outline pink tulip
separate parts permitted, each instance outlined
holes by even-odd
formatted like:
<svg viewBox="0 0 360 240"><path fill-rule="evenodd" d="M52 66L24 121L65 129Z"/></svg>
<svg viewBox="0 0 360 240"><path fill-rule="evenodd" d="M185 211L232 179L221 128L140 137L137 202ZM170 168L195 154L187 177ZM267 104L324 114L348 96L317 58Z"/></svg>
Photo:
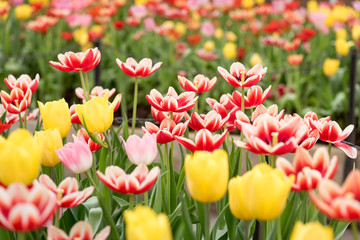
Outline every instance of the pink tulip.
<svg viewBox="0 0 360 240"><path fill-rule="evenodd" d="M135 164L138 165L143 164L147 165L151 164L154 160L157 154L156 134L145 133L142 138L136 135L130 135L126 142L123 140L124 147L130 161Z"/></svg>
<svg viewBox="0 0 360 240"><path fill-rule="evenodd" d="M74 143L68 143L62 148L58 150L56 150L56 152L62 163L71 171L75 173L82 173L88 170L92 165L93 158L92 155L91 151L88 145L83 139L79 138L78 138L74 140Z"/></svg>
<svg viewBox="0 0 360 240"><path fill-rule="evenodd" d="M93 238L93 230L91 226L88 222L83 221L79 221L81 222L78 222L72 227L70 231L69 236L62 230L54 226L49 226L47 232L48 238L46 239L51 240L71 240L75 239L88 240L106 240L110 233L110 227L108 226L106 227L101 231Z"/></svg>
<svg viewBox="0 0 360 240"><path fill-rule="evenodd" d="M117 57L116 62L120 69L127 75L131 77L146 77L150 75L160 68L163 62L159 62L152 66L152 60L148 58L143 59L138 63L137 64L136 60L130 57L131 58L127 58L125 62L123 62L119 59Z"/></svg>

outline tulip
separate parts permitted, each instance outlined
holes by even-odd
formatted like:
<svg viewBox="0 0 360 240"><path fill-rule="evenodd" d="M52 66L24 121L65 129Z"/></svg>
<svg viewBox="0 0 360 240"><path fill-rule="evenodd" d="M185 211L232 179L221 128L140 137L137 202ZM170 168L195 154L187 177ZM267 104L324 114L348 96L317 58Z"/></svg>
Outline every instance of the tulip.
<svg viewBox="0 0 360 240"><path fill-rule="evenodd" d="M6 130L10 128L12 124L3 124L1 120L0 122L0 134L4 132Z"/></svg>
<svg viewBox="0 0 360 240"><path fill-rule="evenodd" d="M62 71L67 72L87 72L91 70L96 67L99 63L101 58L101 54L98 48L91 49L90 47L85 53L83 52L73 53L75 52L67 52L64 54L59 54L58 56L59 62L50 61L49 64L54 67ZM74 36L75 38L75 34L74 32Z"/></svg>
<svg viewBox="0 0 360 240"><path fill-rule="evenodd" d="M34 140L39 143L42 144L43 148L42 156L41 160L41 164L48 167L52 167L59 163L60 161L55 151L63 147L62 139L60 133L57 129L47 129L49 130L35 132Z"/></svg>
<svg viewBox="0 0 360 240"><path fill-rule="evenodd" d="M72 136L73 140L75 141L76 138L80 138L87 142L89 147L92 152L96 151L102 148L102 146L101 145L94 142L90 137L84 128L82 128L77 132L77 136L73 135ZM104 136L102 133L97 135L98 139L101 139L99 140L104 141Z"/></svg>
<svg viewBox="0 0 360 240"><path fill-rule="evenodd" d="M17 80L13 75L9 75L8 78L5 78L4 81L8 88L11 90L15 88L20 88L24 93L28 91L27 90L29 87L32 93L34 93L37 89L39 82L40 78L39 74L36 74L35 79L32 80L29 75L23 74Z"/></svg>
<svg viewBox="0 0 360 240"><path fill-rule="evenodd" d="M110 166L105 169L105 175L99 171L96 172L97 175L102 182L113 191L124 194L141 194L149 190L155 183L160 172L160 168L156 167L152 168L150 172L148 168L145 164L140 164L135 168L131 174L126 174L124 170L116 166Z"/></svg>
<svg viewBox="0 0 360 240"><path fill-rule="evenodd" d="M145 133L156 134L156 139L157 143L162 144L170 142L174 140L175 140L174 136L182 136L185 132L188 126L189 121L184 122L186 123L181 123L177 124L173 121L168 119L164 119L160 124L160 128L153 124L149 122L145 122L145 127L142 127L142 129Z"/></svg>
<svg viewBox="0 0 360 240"><path fill-rule="evenodd" d="M214 41L206 41L203 46L206 51L210 52L214 50L215 46L215 45Z"/></svg>
<svg viewBox="0 0 360 240"><path fill-rule="evenodd" d="M154 160L157 154L157 151L156 134L145 133L143 137L141 138L136 135L133 135L129 136L126 142L123 140L124 147L128 157L131 162L137 165L143 164L147 165L151 164Z"/></svg>
<svg viewBox="0 0 360 240"><path fill-rule="evenodd" d="M314 189L317 187L318 183L324 179L332 179L336 173L338 162L336 155L330 160L329 155L325 148L319 148L315 153L313 158L304 148L300 147L295 151L294 163L292 164L287 160L283 158L277 158L276 163L277 168L281 170L287 176L294 175L296 179L292 187L292 191L306 191Z"/></svg>
<svg viewBox="0 0 360 240"><path fill-rule="evenodd" d="M81 173L85 172L92 167L93 158L92 154L88 145L83 139L79 138L78 138L74 140L74 143L68 143L62 148L58 150L56 150L56 153L60 159L63 164L71 171L75 173Z"/></svg>
<svg viewBox="0 0 360 240"><path fill-rule="evenodd" d="M41 116L43 121L44 129L46 130L55 128L59 130L60 133L62 138L67 137L71 127L71 120L70 111L67 102L62 98L61 100L49 102L45 102L45 106L42 102L38 101Z"/></svg>
<svg viewBox="0 0 360 240"><path fill-rule="evenodd" d="M150 240L172 240L172 234L170 225L169 221L167 217L163 212L158 215L150 208L146 206L139 205L133 210L129 210L125 211L124 215L125 223L125 235L127 240L141 240L145 239Z"/></svg>
<svg viewBox="0 0 360 240"><path fill-rule="evenodd" d="M113 120L115 101L109 105L108 100L107 93L103 98L97 97L93 98L81 105L76 105L75 110L81 122L85 127L90 134L97 134L102 133L109 129L112 124Z"/></svg>
<svg viewBox="0 0 360 240"><path fill-rule="evenodd" d="M360 25L356 24L358 25L354 25L351 30L351 35L354 41L356 41L360 40Z"/></svg>
<svg viewBox="0 0 360 240"><path fill-rule="evenodd" d="M336 30L336 40L341 39L346 40L347 38L347 30L345 28L341 28L341 29Z"/></svg>
<svg viewBox="0 0 360 240"><path fill-rule="evenodd" d="M287 60L290 65L296 66L301 64L303 60L303 55L301 54L291 54L293 55L289 55L287 59Z"/></svg>
<svg viewBox="0 0 360 240"><path fill-rule="evenodd" d="M100 231L97 235L93 237L93 230L90 224L90 223L84 221L80 221L75 224L72 227L70 231L69 236L62 230L52 225L48 227L47 232L47 239L50 240L71 240L75 239L84 240L106 240L108 237L110 233L110 226L105 227L104 229Z"/></svg>
<svg viewBox="0 0 360 240"><path fill-rule="evenodd" d="M339 55L344 56L348 55L349 51L349 48L354 45L352 41L347 42L346 40L342 39L337 39L335 42L335 47L336 51Z"/></svg>
<svg viewBox="0 0 360 240"><path fill-rule="evenodd" d="M231 42L235 42L237 41L237 37L235 33L230 31L229 31L225 33L225 36L227 40Z"/></svg>
<svg viewBox="0 0 360 240"><path fill-rule="evenodd" d="M33 11L33 9L30 5L26 4L22 4L20 5L15 7L15 13L16 19L21 20L25 20L30 18Z"/></svg>
<svg viewBox="0 0 360 240"><path fill-rule="evenodd" d="M48 175L42 174L39 178L40 184L44 186L51 191L57 196L57 200L59 201L60 207L65 208L71 208L77 206L81 204L90 197L94 190L94 186L87 187L83 191L79 191L78 181L74 178L70 177L65 178L58 186L54 183Z"/></svg>
<svg viewBox="0 0 360 240"><path fill-rule="evenodd" d="M334 59L326 58L323 64L323 71L325 75L329 77L335 75L340 65L340 60L336 59Z"/></svg>
<svg viewBox="0 0 360 240"><path fill-rule="evenodd" d="M37 178L40 172L40 164L42 153L42 146L36 142L31 134L26 130L22 129L18 129L13 132L10 135L6 140L0 140L0 183L7 186L14 182L18 182L22 183L26 185L32 185L33 180Z"/></svg>
<svg viewBox="0 0 360 240"><path fill-rule="evenodd" d="M152 107L151 108L151 113L155 121L161 124L161 122L165 119L171 120L170 119L170 113L168 112L159 111ZM181 113L173 113L172 119L176 124L180 122L183 118L185 114L183 112Z"/></svg>
<svg viewBox="0 0 360 240"><path fill-rule="evenodd" d="M324 226L318 222L311 222L304 224L301 222L296 222L296 223L292 231L290 238L290 240L332 240L334 239L333 232L332 228L328 226Z"/></svg>
<svg viewBox="0 0 360 240"><path fill-rule="evenodd" d="M2 90L0 94L1 96L1 100L2 104L8 113L18 114L26 110L29 106L31 102L32 97L32 93L30 88L25 91L27 92L25 92L20 88L16 87L11 90L10 95L4 91Z"/></svg>
<svg viewBox="0 0 360 240"><path fill-rule="evenodd" d="M274 169L264 163L259 163L252 170L247 172L242 176L238 176L231 179L229 183L229 204L231 212L236 218L246 220L257 219L262 221L275 219L280 215L285 207L290 190L294 180L294 176L292 175L288 178L278 169Z"/></svg>
<svg viewBox="0 0 360 240"><path fill-rule="evenodd" d="M165 97L162 96L156 89L152 89L150 93L150 95L146 95L146 98L150 105L156 109L160 111L171 112L183 112L192 109L195 105L195 103L198 97L195 97L195 93L193 92L186 92L179 95L176 92L174 88L170 87L169 87L168 91Z"/></svg>
<svg viewBox="0 0 360 240"><path fill-rule="evenodd" d="M236 49L237 47L235 43L231 42L227 42L224 46L222 51L225 58L230 60L235 58L236 56Z"/></svg>
<svg viewBox="0 0 360 240"><path fill-rule="evenodd" d="M216 83L217 78L215 77L210 80L206 77L203 75L199 74L197 75L196 75L192 83L191 81L190 81L184 77L178 75L178 79L181 86L185 91L193 92L197 93L201 93L206 92L212 89Z"/></svg>
<svg viewBox="0 0 360 240"><path fill-rule="evenodd" d="M50 222L57 209L58 205L55 194L54 194L43 186L39 184L35 184L32 188L29 188L20 183L14 183L5 188L0 185L0 206L1 218L0 223L1 227L10 231L27 232L39 229L41 228Z"/></svg>
<svg viewBox="0 0 360 240"><path fill-rule="evenodd" d="M319 183L318 188L318 195L314 191L310 191L309 194L311 200L316 207L323 213L330 218L335 219L346 221L360 220L360 171L357 169L355 169L347 176L345 181L341 187L335 182L331 180L324 180Z"/></svg>
<svg viewBox="0 0 360 240"><path fill-rule="evenodd" d="M201 151L197 151L192 155L187 155L185 159L185 170L186 182L189 193L191 197L200 202L207 203L214 202L220 200L225 194L227 189L227 185L229 178L228 162L228 158L227 153L223 150L215 150L213 153Z"/></svg>
<svg viewBox="0 0 360 240"><path fill-rule="evenodd" d="M247 91L247 95L244 98L244 108L250 108L255 107L261 104L266 100L269 95L271 90L271 86L270 86L263 92L262 88L261 87L256 85L257 86L253 86ZM242 97L241 93L237 91L234 91L232 96L229 95L229 99L237 106L241 109L241 105Z"/></svg>
<svg viewBox="0 0 360 240"><path fill-rule="evenodd" d="M253 67L259 64L261 65L262 64L262 60L261 56L257 53L255 53L251 56L250 61L251 66L253 66Z"/></svg>
<svg viewBox="0 0 360 240"><path fill-rule="evenodd" d="M127 75L131 77L146 77L150 75L160 68L163 62L159 62L152 66L152 60L148 58L146 58L142 59L138 64L135 59L131 58L127 58L125 63L120 60L117 57L116 62L120 69Z"/></svg>
<svg viewBox="0 0 360 240"><path fill-rule="evenodd" d="M190 120L189 125L192 129L196 131L200 131L202 129L206 129L210 131L211 132L215 132L219 130L224 127L224 126L227 122L230 116L230 115L224 118L218 113L214 110L211 111L205 115L204 114L200 115L194 111L191 115L191 119L187 114L185 119Z"/></svg>
<svg viewBox="0 0 360 240"><path fill-rule="evenodd" d="M230 84L234 87L250 87L258 83L264 76L266 74L267 68L263 68L261 64L256 65L248 71L245 69L244 65L239 62L236 62L231 65L230 69L230 73L222 67L218 67L218 70L220 74L224 79L224 80Z"/></svg>

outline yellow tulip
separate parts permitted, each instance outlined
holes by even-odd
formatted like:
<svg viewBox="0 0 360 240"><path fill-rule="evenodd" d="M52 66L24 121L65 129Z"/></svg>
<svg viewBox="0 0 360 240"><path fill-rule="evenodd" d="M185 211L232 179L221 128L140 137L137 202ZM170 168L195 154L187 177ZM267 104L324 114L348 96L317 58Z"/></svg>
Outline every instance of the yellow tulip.
<svg viewBox="0 0 360 240"><path fill-rule="evenodd" d="M243 8L248 9L252 8L254 5L254 0L242 0L241 3Z"/></svg>
<svg viewBox="0 0 360 240"><path fill-rule="evenodd" d="M290 239L291 240L332 240L334 239L333 232L332 228L328 226L324 226L322 225L318 222L311 222L306 224L300 223L302 222L297 222L294 227L291 234Z"/></svg>
<svg viewBox="0 0 360 240"><path fill-rule="evenodd" d="M257 165L250 171L246 173L242 176L238 176L231 179L229 183L229 204L232 214L237 218L247 220L256 219L265 221L277 218L282 212L286 204L288 195L291 189L291 187L294 181L294 176L292 175L288 178L278 169L274 169L264 163L262 163Z"/></svg>
<svg viewBox="0 0 360 240"><path fill-rule="evenodd" d="M41 4L41 7L47 7L49 4L49 0L29 0L29 3L32 4Z"/></svg>
<svg viewBox="0 0 360 240"><path fill-rule="evenodd" d="M256 0L256 4L259 5L261 5L265 3L265 0Z"/></svg>
<svg viewBox="0 0 360 240"><path fill-rule="evenodd" d="M231 42L235 42L237 41L237 37L235 33L230 31L229 31L227 32L226 33L226 39Z"/></svg>
<svg viewBox="0 0 360 240"><path fill-rule="evenodd" d="M346 40L342 39L337 39L335 42L335 47L336 51L339 55L344 56L348 55L350 47L353 46L353 42L351 41L347 42Z"/></svg>
<svg viewBox="0 0 360 240"><path fill-rule="evenodd" d="M332 11L332 15L336 21L342 22L346 22L351 13L350 8L344 5L335 5Z"/></svg>
<svg viewBox="0 0 360 240"><path fill-rule="evenodd" d="M186 26L185 24L181 22L177 22L175 26L175 28L176 32L180 34L180 36L181 36L185 35L186 31L187 31Z"/></svg>
<svg viewBox="0 0 360 240"><path fill-rule="evenodd" d="M255 53L251 56L250 61L251 66L255 66L257 64L262 64L262 60L261 56L257 53Z"/></svg>
<svg viewBox="0 0 360 240"><path fill-rule="evenodd" d="M214 42L209 40L210 41L206 41L203 46L206 51L210 52L215 48L215 44Z"/></svg>
<svg viewBox="0 0 360 240"><path fill-rule="evenodd" d="M354 41L356 41L360 40L360 25L354 25L351 31L352 37Z"/></svg>
<svg viewBox="0 0 360 240"><path fill-rule="evenodd" d="M105 94L105 96L101 98L102 97L95 97L81 105L76 105L75 110L78 115L81 122L87 129L90 133L94 134L98 134L104 132L109 129L113 121L114 109L116 101L115 99L111 105L108 104L108 94Z"/></svg>
<svg viewBox="0 0 360 240"><path fill-rule="evenodd" d="M221 40L219 39L223 39L224 32L223 31L221 28L216 28L215 33L214 34L215 38Z"/></svg>
<svg viewBox="0 0 360 240"><path fill-rule="evenodd" d="M52 167L59 163L61 161L60 160L55 151L63 147L62 139L59 131L55 128L56 129L50 129L48 130L35 132L35 136L34 137L35 141L42 145L43 147L41 162L41 164L48 167Z"/></svg>
<svg viewBox="0 0 360 240"><path fill-rule="evenodd" d="M36 142L31 134L27 130L23 129L18 129L11 133L7 140L2 138L0 148L0 182L7 186L14 182L18 182L22 183L26 185L32 185L33 180L37 178L40 172L40 163L42 151L42 146Z"/></svg>
<svg viewBox="0 0 360 240"><path fill-rule="evenodd" d="M145 239L150 240L172 240L172 235L170 226L169 221L167 217L163 212L158 215L150 208L146 206L139 205L133 210L128 210L124 213L125 225L126 225L125 230L126 240L141 240Z"/></svg>
<svg viewBox="0 0 360 240"><path fill-rule="evenodd" d="M342 39L346 40L347 36L347 32L345 28L340 28L342 29L338 29L336 32L336 39Z"/></svg>
<svg viewBox="0 0 360 240"><path fill-rule="evenodd" d="M223 150L215 150L214 152L196 151L192 156L188 154L185 160L185 172L187 187L191 197L200 202L207 203L217 201L221 199L225 195L227 188L227 184L229 179L228 166L228 158L227 153Z"/></svg>
<svg viewBox="0 0 360 240"><path fill-rule="evenodd" d="M87 29L85 27L81 27L73 32L74 41L80 45L83 46L89 43L89 35Z"/></svg>
<svg viewBox="0 0 360 240"><path fill-rule="evenodd" d="M309 12L313 12L318 10L318 5L317 1L313 0L309 1L307 3L307 11Z"/></svg>
<svg viewBox="0 0 360 240"><path fill-rule="evenodd" d="M334 23L335 20L334 19L333 15L330 13L329 13L326 18L325 21L325 25L328 27L332 27Z"/></svg>
<svg viewBox="0 0 360 240"><path fill-rule="evenodd" d="M30 18L33 10L31 6L27 4L22 4L20 5L15 7L15 13L16 19L21 20L25 20Z"/></svg>
<svg viewBox="0 0 360 240"><path fill-rule="evenodd" d="M326 58L323 64L323 71L325 75L329 77L335 75L340 65L340 60L336 59L334 59Z"/></svg>
<svg viewBox="0 0 360 240"><path fill-rule="evenodd" d="M144 5L148 3L150 1L148 0L134 0L136 6L137 5Z"/></svg>
<svg viewBox="0 0 360 240"><path fill-rule="evenodd" d="M224 45L223 49L223 53L224 57L230 60L235 58L237 53L236 50L236 44L232 42L228 42Z"/></svg>
<svg viewBox="0 0 360 240"><path fill-rule="evenodd" d="M70 130L71 126L71 118L70 111L68 105L68 103L63 99L57 100L59 101L46 102L45 105L42 102L38 101L40 112L43 122L44 128L45 130L52 129L58 129L60 133L62 138L66 137L68 134Z"/></svg>

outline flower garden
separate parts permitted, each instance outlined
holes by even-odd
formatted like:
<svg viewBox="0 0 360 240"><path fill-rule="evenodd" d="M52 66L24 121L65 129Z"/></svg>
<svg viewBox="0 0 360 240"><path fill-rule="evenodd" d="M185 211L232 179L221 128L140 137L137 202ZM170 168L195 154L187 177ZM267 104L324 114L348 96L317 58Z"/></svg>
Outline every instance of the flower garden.
<svg viewBox="0 0 360 240"><path fill-rule="evenodd" d="M91 240L143 240L200 239L209 240L257 240L360 239L358 224L360 217L359 123L360 115L360 91L358 51L360 47L360 1L344 2L237 0L0 0L0 76L1 80L0 135L0 240L7 240ZM334 179L341 167L345 168L344 179L340 181Z"/></svg>

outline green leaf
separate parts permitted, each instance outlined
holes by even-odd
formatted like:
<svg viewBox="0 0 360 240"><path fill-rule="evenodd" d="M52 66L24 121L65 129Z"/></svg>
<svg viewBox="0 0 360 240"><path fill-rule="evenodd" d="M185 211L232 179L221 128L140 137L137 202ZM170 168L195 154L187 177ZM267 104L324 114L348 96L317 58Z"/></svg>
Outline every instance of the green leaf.
<svg viewBox="0 0 360 240"><path fill-rule="evenodd" d="M88 220L91 225L93 229L94 233L96 233L100 225L102 220L103 212L101 207L97 207L99 208L94 208L90 209L89 213Z"/></svg>
<svg viewBox="0 0 360 240"><path fill-rule="evenodd" d="M100 205L97 197L96 196L92 196L94 197L91 197L88 199L83 203L82 204L89 212L90 210L90 209L98 207L100 207Z"/></svg>
<svg viewBox="0 0 360 240"><path fill-rule="evenodd" d="M129 203L125 200L119 197L115 196L113 196L113 199L116 201L120 208L127 206L128 206Z"/></svg>
<svg viewBox="0 0 360 240"><path fill-rule="evenodd" d="M0 239L3 240L10 240L12 239L10 235L10 234L14 234L12 233L11 233L8 231L4 229L0 228Z"/></svg>
<svg viewBox="0 0 360 240"><path fill-rule="evenodd" d="M182 213L183 219L182 217L184 224L184 230L185 228L184 235L184 239L191 240L196 240L193 230L193 224L192 226L191 218L189 214L187 204L182 195L181 193L180 198L182 205Z"/></svg>
<svg viewBox="0 0 360 240"><path fill-rule="evenodd" d="M226 211L229 207L229 203L227 203L222 210L218 215L216 220L214 224L211 232L210 237L213 240L218 239L217 237L218 233L218 229L219 225L221 222L224 216Z"/></svg>
<svg viewBox="0 0 360 240"><path fill-rule="evenodd" d="M162 208L162 185L161 176L159 176L156 182L150 198L150 206L156 213L160 213Z"/></svg>
<svg viewBox="0 0 360 240"><path fill-rule="evenodd" d="M350 224L350 222L341 221L332 219L330 222L329 227L330 225L333 229L334 233L334 240L340 240L342 237L345 231L348 227Z"/></svg>

